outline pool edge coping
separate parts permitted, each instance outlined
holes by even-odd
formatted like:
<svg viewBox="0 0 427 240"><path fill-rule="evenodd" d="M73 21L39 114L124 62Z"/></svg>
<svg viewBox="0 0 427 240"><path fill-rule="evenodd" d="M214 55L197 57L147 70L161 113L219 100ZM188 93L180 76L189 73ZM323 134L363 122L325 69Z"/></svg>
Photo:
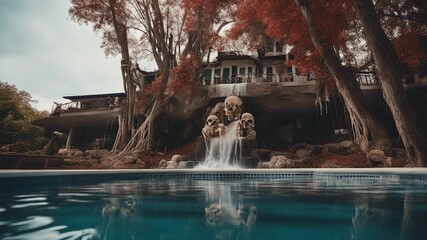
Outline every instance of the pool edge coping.
<svg viewBox="0 0 427 240"><path fill-rule="evenodd" d="M135 174L227 174L252 174L256 173L273 174L281 173L310 174L319 174L323 173L328 174L394 174L417 175L427 175L427 168L299 168L297 169L214 169L208 170L186 169L106 169L90 170L86 169L78 170L0 170L0 179L4 178L25 177L42 177L53 176L76 175L91 175L114 174L124 174L128 173Z"/></svg>

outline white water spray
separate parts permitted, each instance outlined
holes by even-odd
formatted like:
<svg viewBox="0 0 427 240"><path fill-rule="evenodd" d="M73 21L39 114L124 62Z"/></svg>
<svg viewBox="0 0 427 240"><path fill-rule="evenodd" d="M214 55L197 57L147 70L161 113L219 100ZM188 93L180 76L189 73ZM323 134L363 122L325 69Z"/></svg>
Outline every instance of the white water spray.
<svg viewBox="0 0 427 240"><path fill-rule="evenodd" d="M209 144L207 144L207 150L206 154L205 161L196 167L198 169L221 169L225 168L230 169L240 169L239 163L242 158L242 144L240 139L238 139L236 132L238 121L234 121L228 125L228 130L224 136L211 139Z"/></svg>
<svg viewBox="0 0 427 240"><path fill-rule="evenodd" d="M220 84L218 85L219 91L220 96L245 96L246 94L246 83L240 83L236 84Z"/></svg>

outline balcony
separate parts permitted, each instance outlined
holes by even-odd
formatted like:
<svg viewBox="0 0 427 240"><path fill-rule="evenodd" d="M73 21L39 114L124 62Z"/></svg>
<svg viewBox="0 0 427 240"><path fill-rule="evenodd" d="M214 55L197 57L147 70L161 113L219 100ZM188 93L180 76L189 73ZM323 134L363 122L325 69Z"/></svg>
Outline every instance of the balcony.
<svg viewBox="0 0 427 240"><path fill-rule="evenodd" d="M221 76L215 75L213 79L213 84L229 84L250 83L264 83L273 82L277 83L282 82L305 82L314 80L308 75L284 74L271 74L267 73L265 74L246 74L244 75L240 74L228 76ZM210 77L204 77L202 83L204 85L210 85L212 81Z"/></svg>
<svg viewBox="0 0 427 240"><path fill-rule="evenodd" d="M105 99L99 99L87 101L74 101L66 103L56 103L55 101L50 114L52 116L60 115L65 113L69 113L86 111L103 110L114 109L114 108L119 106L119 102L117 99L107 98Z"/></svg>

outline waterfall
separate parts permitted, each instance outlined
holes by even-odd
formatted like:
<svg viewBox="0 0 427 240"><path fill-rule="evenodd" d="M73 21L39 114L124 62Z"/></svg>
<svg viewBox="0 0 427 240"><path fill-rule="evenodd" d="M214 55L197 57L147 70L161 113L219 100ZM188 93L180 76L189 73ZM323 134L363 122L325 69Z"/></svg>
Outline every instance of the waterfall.
<svg viewBox="0 0 427 240"><path fill-rule="evenodd" d="M219 89L219 95L222 96L226 97L229 96L245 96L246 94L246 83L239 83L237 84L219 84L217 85Z"/></svg>
<svg viewBox="0 0 427 240"><path fill-rule="evenodd" d="M226 169L234 168L239 169L239 163L242 158L242 147L241 140L237 138L236 129L238 121L234 121L228 125L228 129L224 137L220 137L212 138L207 146L207 150L206 155L204 162L197 166L196 168L201 169L209 169L228 168Z"/></svg>

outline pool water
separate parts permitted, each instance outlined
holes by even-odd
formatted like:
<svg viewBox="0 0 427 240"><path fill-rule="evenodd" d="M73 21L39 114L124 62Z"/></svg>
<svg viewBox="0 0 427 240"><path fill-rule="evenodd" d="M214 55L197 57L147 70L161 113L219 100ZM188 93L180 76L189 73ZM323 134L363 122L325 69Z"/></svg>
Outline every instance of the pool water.
<svg viewBox="0 0 427 240"><path fill-rule="evenodd" d="M392 177L364 176L355 174L344 177L331 175L316 177L312 174L288 175L273 174L269 177L232 177L218 174L214 177L179 177L161 174L151 177L133 174L127 181L125 177L98 178L86 175L59 181L60 176L45 177L43 181L36 181L37 177L33 178L2 179L0 198L0 239L202 239L423 239L427 234L427 182L425 177L417 180L404 180L396 176Z"/></svg>

